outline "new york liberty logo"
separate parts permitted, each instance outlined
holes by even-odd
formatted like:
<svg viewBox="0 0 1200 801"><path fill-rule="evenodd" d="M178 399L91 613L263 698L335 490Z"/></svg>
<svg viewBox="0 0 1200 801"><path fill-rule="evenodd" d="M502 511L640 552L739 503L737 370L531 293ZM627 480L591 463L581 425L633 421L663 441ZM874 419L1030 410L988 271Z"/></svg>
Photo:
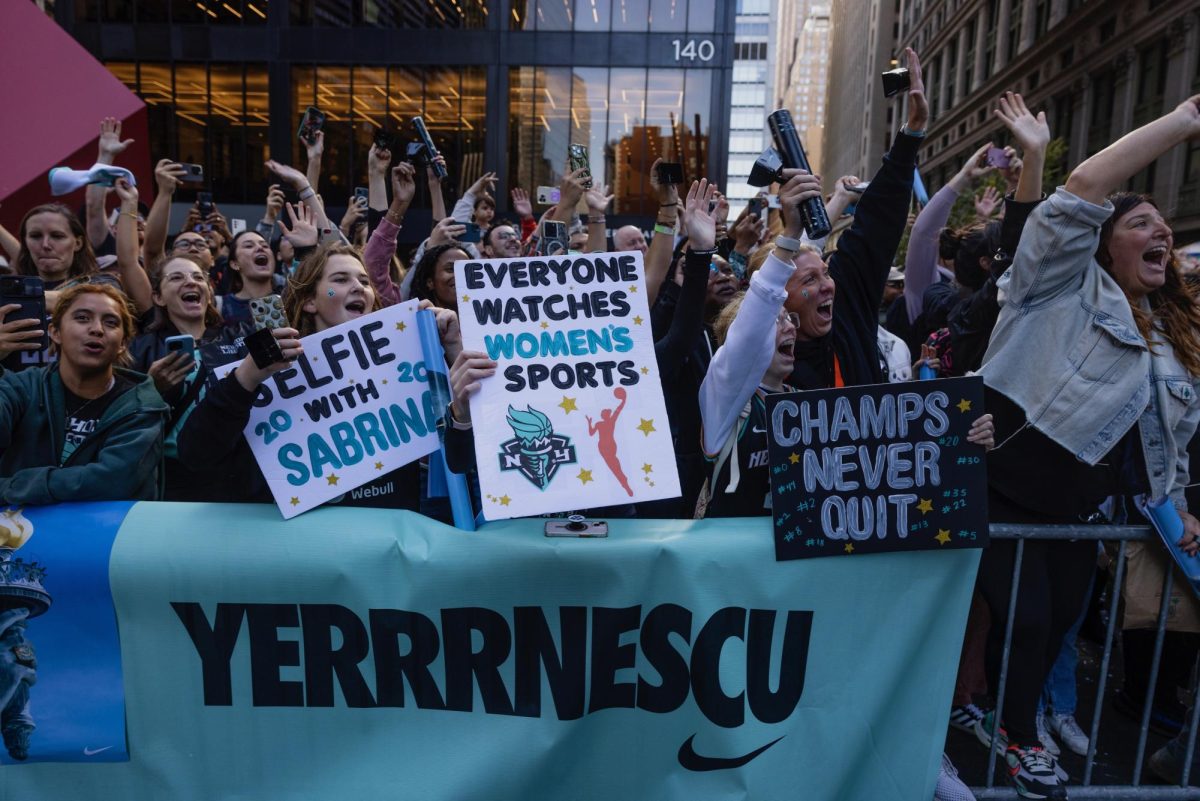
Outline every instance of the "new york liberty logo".
<svg viewBox="0 0 1200 801"><path fill-rule="evenodd" d="M506 419L515 436L501 444L499 457L501 471L517 470L534 485L543 490L547 487L561 465L575 463L577 454L568 437L554 433L551 422L545 414L528 406L524 412L510 405Z"/></svg>

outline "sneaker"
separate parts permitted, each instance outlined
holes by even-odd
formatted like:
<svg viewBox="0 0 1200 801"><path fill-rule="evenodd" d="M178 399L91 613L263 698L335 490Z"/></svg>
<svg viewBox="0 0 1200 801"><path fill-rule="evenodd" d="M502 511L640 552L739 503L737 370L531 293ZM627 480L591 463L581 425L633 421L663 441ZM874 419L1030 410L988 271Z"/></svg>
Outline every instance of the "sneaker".
<svg viewBox="0 0 1200 801"><path fill-rule="evenodd" d="M963 732L974 733L976 723L985 717L985 712L972 702L964 705L952 706L949 722L950 726Z"/></svg>
<svg viewBox="0 0 1200 801"><path fill-rule="evenodd" d="M1086 756L1089 746L1089 738L1071 714L1060 715L1055 713L1047 716L1049 728L1069 750L1080 756Z"/></svg>
<svg viewBox="0 0 1200 801"><path fill-rule="evenodd" d="M976 798L965 784L959 777L957 770L946 754L943 754L941 768L939 773L934 795L934 801L976 801Z"/></svg>
<svg viewBox="0 0 1200 801"><path fill-rule="evenodd" d="M995 711L993 710L986 713L984 717L977 721L974 727L974 732L976 736L986 749L991 743L995 717ZM999 735L996 747L998 752L1004 752L1008 747L1008 742L1006 730L1001 726L999 729Z"/></svg>
<svg viewBox="0 0 1200 801"><path fill-rule="evenodd" d="M1046 727L1046 714L1038 714L1036 720L1036 731L1038 739L1044 749L1056 758L1061 755L1061 750L1049 732Z"/></svg>
<svg viewBox="0 0 1200 801"><path fill-rule="evenodd" d="M1040 747L1026 748L1011 746L1005 752L1009 781L1016 789L1019 797L1034 799L1052 799L1056 801L1065 801L1068 793L1060 780L1053 757Z"/></svg>

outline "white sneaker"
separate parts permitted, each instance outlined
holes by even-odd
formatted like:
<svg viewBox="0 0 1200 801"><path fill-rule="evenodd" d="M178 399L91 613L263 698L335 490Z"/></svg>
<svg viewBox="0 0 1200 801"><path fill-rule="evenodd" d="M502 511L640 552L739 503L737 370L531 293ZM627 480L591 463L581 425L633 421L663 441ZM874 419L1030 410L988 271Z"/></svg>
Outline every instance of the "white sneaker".
<svg viewBox="0 0 1200 801"><path fill-rule="evenodd" d="M976 798L958 776L958 772L947 756L943 754L941 766L934 795L934 801L976 801Z"/></svg>
<svg viewBox="0 0 1200 801"><path fill-rule="evenodd" d="M1049 728L1069 750L1081 756L1086 756L1089 746L1089 738L1072 715L1068 714L1064 715L1052 714L1047 715Z"/></svg>
<svg viewBox="0 0 1200 801"><path fill-rule="evenodd" d="M1039 714L1036 719L1037 735L1039 741L1044 749L1051 755L1056 758L1061 755L1061 749L1049 732L1046 727L1046 721L1047 715L1043 714Z"/></svg>

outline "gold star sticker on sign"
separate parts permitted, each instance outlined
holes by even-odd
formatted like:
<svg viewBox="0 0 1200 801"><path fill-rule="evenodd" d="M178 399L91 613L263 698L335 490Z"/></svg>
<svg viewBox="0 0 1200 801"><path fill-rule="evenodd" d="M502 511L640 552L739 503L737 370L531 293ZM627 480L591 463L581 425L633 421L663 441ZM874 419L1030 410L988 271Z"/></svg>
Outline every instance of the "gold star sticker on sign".
<svg viewBox="0 0 1200 801"><path fill-rule="evenodd" d="M796 464L800 461L800 457L797 453L793 452L788 457L788 461L792 464Z"/></svg>
<svg viewBox="0 0 1200 801"><path fill-rule="evenodd" d="M633 319L634 324L640 326L643 322L643 318L639 316L635 316Z"/></svg>
<svg viewBox="0 0 1200 801"><path fill-rule="evenodd" d="M549 325L547 321L542 321L540 325L540 326L543 330L548 329Z"/></svg>
<svg viewBox="0 0 1200 801"><path fill-rule="evenodd" d="M640 418L640 423L636 428L637 430L642 431L645 436L648 437L650 433L657 431L653 424L653 419L648 419Z"/></svg>
<svg viewBox="0 0 1200 801"><path fill-rule="evenodd" d="M507 506L511 503L511 498L506 495L502 495L498 500L501 506Z"/></svg>
<svg viewBox="0 0 1200 801"><path fill-rule="evenodd" d="M299 501L298 497L293 496L290 500L290 504L294 506L299 505L300 501Z"/></svg>
<svg viewBox="0 0 1200 801"><path fill-rule="evenodd" d="M339 477L334 474L330 474L327 478L327 483L330 485L338 485Z"/></svg>
<svg viewBox="0 0 1200 801"><path fill-rule="evenodd" d="M577 477L583 484L587 483L594 480L592 477L592 471L584 469L581 469Z"/></svg>
<svg viewBox="0 0 1200 801"><path fill-rule="evenodd" d="M402 321L396 323L395 326L396 330L403 331L407 328L406 324Z"/></svg>
<svg viewBox="0 0 1200 801"><path fill-rule="evenodd" d="M949 530L940 529L935 539L937 541L942 545L948 544L951 540L951 535Z"/></svg>
<svg viewBox="0 0 1200 801"><path fill-rule="evenodd" d="M632 293L636 293L637 291L637 286L635 285L631 285L628 290Z"/></svg>
<svg viewBox="0 0 1200 801"><path fill-rule="evenodd" d="M463 302L467 302L469 301L469 297L467 294L463 294L465 295L462 295L462 300Z"/></svg>
<svg viewBox="0 0 1200 801"><path fill-rule="evenodd" d="M971 410L971 401L963 399L956 405L960 412L964 413Z"/></svg>
<svg viewBox="0 0 1200 801"><path fill-rule="evenodd" d="M563 409L565 414L569 414L572 410L578 410L576 403L576 399L564 395L562 401L557 406Z"/></svg>
<svg viewBox="0 0 1200 801"><path fill-rule="evenodd" d="M647 375L649 372L649 368L644 366L640 368L640 370L643 375Z"/></svg>
<svg viewBox="0 0 1200 801"><path fill-rule="evenodd" d="M844 547L845 553L852 554L854 551L854 547L852 543L847 543Z"/></svg>
<svg viewBox="0 0 1200 801"><path fill-rule="evenodd" d="M652 472L652 465L648 463L644 463L642 467L644 473L648 474Z"/></svg>
<svg viewBox="0 0 1200 801"><path fill-rule="evenodd" d="M376 470L382 470L383 468L383 463L379 461L377 461L374 466Z"/></svg>
<svg viewBox="0 0 1200 801"><path fill-rule="evenodd" d="M933 508L931 500L927 499L922 499L918 505L917 504L917 509L924 514L931 512Z"/></svg>

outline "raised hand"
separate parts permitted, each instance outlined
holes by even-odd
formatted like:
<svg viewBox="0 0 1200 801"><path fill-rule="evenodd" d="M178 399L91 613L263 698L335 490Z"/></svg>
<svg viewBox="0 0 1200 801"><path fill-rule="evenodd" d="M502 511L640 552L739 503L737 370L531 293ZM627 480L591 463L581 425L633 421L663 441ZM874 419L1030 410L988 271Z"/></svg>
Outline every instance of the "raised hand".
<svg viewBox="0 0 1200 801"><path fill-rule="evenodd" d="M271 375L287 367L303 353L303 347L297 329L287 328L272 329L272 334L283 353L283 360L264 368L258 368L252 357L246 357L234 370L235 378L242 387L248 391L253 392Z"/></svg>
<svg viewBox="0 0 1200 801"><path fill-rule="evenodd" d="M1001 205L1002 197L994 187L988 186L982 194L974 197L974 205L977 217L981 221L989 221Z"/></svg>
<svg viewBox="0 0 1200 801"><path fill-rule="evenodd" d="M1035 151L1044 153L1051 139L1051 135L1044 111L1040 111L1036 116L1031 113L1020 94L1007 92L1000 98L998 106L993 113L1008 129L1024 152Z"/></svg>
<svg viewBox="0 0 1200 801"><path fill-rule="evenodd" d="M716 186L709 184L706 178L699 181L693 181L686 196L681 216L681 231L688 239L691 250L710 250L715 247L716 220L714 211L710 211L710 204L716 192Z"/></svg>
<svg viewBox="0 0 1200 801"><path fill-rule="evenodd" d="M272 184L269 188L265 204L264 222L274 223L278 219L279 215L282 211L285 201L285 196L279 184Z"/></svg>
<svg viewBox="0 0 1200 801"><path fill-rule="evenodd" d="M98 143L98 162L106 164L114 164L116 157L126 150L129 145L133 143L134 139L121 140L122 123L119 119L112 117L107 117L101 120L101 131Z"/></svg>
<svg viewBox="0 0 1200 801"><path fill-rule="evenodd" d="M564 174L560 187L560 199L558 207L570 211L574 210L585 191L585 184L589 177L589 171L586 167Z"/></svg>
<svg viewBox="0 0 1200 801"><path fill-rule="evenodd" d="M609 193L609 187L607 184L600 186L593 183L593 187L585 191L584 198L590 215L602 215L610 202L613 200L614 195Z"/></svg>
<svg viewBox="0 0 1200 801"><path fill-rule="evenodd" d="M956 191L960 194L970 191L973 185L983 177L996 169L988 163L987 155L989 148L994 146L991 141L983 145L968 158L961 169L950 181Z"/></svg>
<svg viewBox="0 0 1200 801"><path fill-rule="evenodd" d="M361 220L367 214L367 200L353 196L349 198L347 209L339 225L340 229L348 236L353 226Z"/></svg>
<svg viewBox="0 0 1200 801"><path fill-rule="evenodd" d="M415 169L411 163L401 162L391 169L391 178L393 193L393 203L398 203L407 207L411 202L415 194Z"/></svg>
<svg viewBox="0 0 1200 801"><path fill-rule="evenodd" d="M368 154L368 173L371 175L386 175L388 166L391 161L391 153L389 149L383 148L379 148L373 143Z"/></svg>
<svg viewBox="0 0 1200 801"><path fill-rule="evenodd" d="M491 359L483 352L462 350L458 354L449 370L449 379L454 399L451 405L454 418L460 422L467 423L471 420L469 401L470 396L478 391L483 380L493 375L497 367L497 363Z"/></svg>
<svg viewBox="0 0 1200 801"><path fill-rule="evenodd" d="M784 222L784 235L797 239L804 230L800 209L800 205L807 200L814 197L819 199L823 197L821 183L819 178L802 169L783 169L782 174L786 181L779 190L780 205Z"/></svg>
<svg viewBox="0 0 1200 801"><path fill-rule="evenodd" d="M477 195L484 192L492 193L498 178L497 174L493 172L486 172L472 184L469 190L472 194Z"/></svg>
<svg viewBox="0 0 1200 801"><path fill-rule="evenodd" d="M155 167L155 180L160 194L172 195L180 184L185 171L181 165L169 159L161 159Z"/></svg>
<svg viewBox="0 0 1200 801"><path fill-rule="evenodd" d="M466 229L465 225L452 217L446 217L437 223L432 230L429 238L429 242L431 246L450 243L460 236L465 233Z"/></svg>
<svg viewBox="0 0 1200 801"><path fill-rule="evenodd" d="M1200 138L1200 95L1195 95L1177 106L1172 113L1178 115L1185 123L1187 127L1187 138L1192 139Z"/></svg>
<svg viewBox="0 0 1200 801"><path fill-rule="evenodd" d="M147 375L154 381L155 387L158 391L164 397L184 380L191 371L195 365L193 356L190 352L176 351L151 363Z"/></svg>
<svg viewBox="0 0 1200 801"><path fill-rule="evenodd" d="M314 246L318 244L319 234L315 221L315 215L313 210L303 203L293 206L290 202L285 204L291 226L281 223L284 230L284 236L297 248Z"/></svg>
<svg viewBox="0 0 1200 801"><path fill-rule="evenodd" d="M911 131L924 131L928 123L930 114L929 106L925 93L921 63L915 51L911 48L905 48L910 79L907 129Z"/></svg>
<svg viewBox="0 0 1200 801"><path fill-rule="evenodd" d="M517 187L510 191L513 210L518 214L521 219L533 218L533 208L528 194L524 189Z"/></svg>
<svg viewBox="0 0 1200 801"><path fill-rule="evenodd" d="M434 170L432 163L439 164L443 169L446 169L446 163L444 158L440 153L432 159L431 165L426 167L427 175L430 186L440 186L441 180L437 175Z"/></svg>
<svg viewBox="0 0 1200 801"><path fill-rule="evenodd" d="M310 186L306 175L295 168L273 160L267 160L264 164L266 168L277 175L281 181L297 192L301 192Z"/></svg>
<svg viewBox="0 0 1200 801"><path fill-rule="evenodd" d="M115 181L113 188L120 200L122 209L136 212L138 199L139 195L136 187L129 184L125 178L120 178Z"/></svg>
<svg viewBox="0 0 1200 801"><path fill-rule="evenodd" d="M309 162L320 159L323 153L324 145L324 130L318 130L313 135L311 141L305 141L306 151L307 158Z"/></svg>
<svg viewBox="0 0 1200 801"><path fill-rule="evenodd" d="M678 187L673 184L663 184L658 181L658 166L664 159L658 158L652 163L649 175L650 184L658 199L661 207L678 205L679 201L679 194Z"/></svg>

